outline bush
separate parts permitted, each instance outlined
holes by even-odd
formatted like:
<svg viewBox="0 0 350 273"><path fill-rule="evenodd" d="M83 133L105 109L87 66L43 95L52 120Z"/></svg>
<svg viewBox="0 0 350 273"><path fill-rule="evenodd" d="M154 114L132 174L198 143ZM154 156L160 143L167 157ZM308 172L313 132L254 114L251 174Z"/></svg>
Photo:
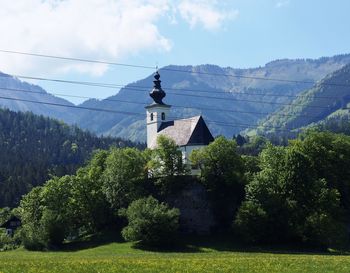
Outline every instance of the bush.
<svg viewBox="0 0 350 273"><path fill-rule="evenodd" d="M5 232L5 230L0 230L0 251L11 250L19 247L20 243L17 236L12 236L14 237L8 236Z"/></svg>
<svg viewBox="0 0 350 273"><path fill-rule="evenodd" d="M178 209L171 209L165 204L150 196L150 197L137 200L131 203L127 210L124 212L128 220L128 225L122 231L122 235L126 241L139 241L140 244L145 245L160 245L168 243L174 238L179 226L178 222L180 213Z"/></svg>
<svg viewBox="0 0 350 273"><path fill-rule="evenodd" d="M49 246L58 246L62 244L64 240L66 232L67 227L67 223L64 222L56 212L46 209L43 213L40 223L43 230L43 234L42 235L48 247Z"/></svg>
<svg viewBox="0 0 350 273"><path fill-rule="evenodd" d="M24 247L28 250L32 250L37 251L42 250L46 247L46 243L42 237L42 231L36 227L32 225L24 225L19 231L19 236L22 243Z"/></svg>
<svg viewBox="0 0 350 273"><path fill-rule="evenodd" d="M19 233L19 237L24 247L29 250L43 250L55 246L59 246L62 244L65 237L65 232L68 224L60 220L58 215L57 215L52 211L47 209L43 209L41 220L37 222L27 222L20 228Z"/></svg>
<svg viewBox="0 0 350 273"><path fill-rule="evenodd" d="M238 211L236 219L233 226L235 230L240 236L244 241L251 242L256 242L260 239L265 237L265 228L267 223L267 217L266 213L260 205L255 203L251 201L244 201Z"/></svg>

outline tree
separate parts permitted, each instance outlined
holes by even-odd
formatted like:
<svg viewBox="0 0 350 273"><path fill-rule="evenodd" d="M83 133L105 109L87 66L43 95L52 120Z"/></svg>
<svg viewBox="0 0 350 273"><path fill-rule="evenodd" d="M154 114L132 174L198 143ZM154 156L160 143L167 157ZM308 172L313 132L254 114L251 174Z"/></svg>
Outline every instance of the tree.
<svg viewBox="0 0 350 273"><path fill-rule="evenodd" d="M22 227L20 233L21 240L25 248L32 250L41 250L45 247L46 243L43 238L42 234L42 229L40 223L41 218L43 213L42 204L42 200L41 196L42 188L40 187L36 187L23 197L20 203L19 210L21 218L22 223Z"/></svg>
<svg viewBox="0 0 350 273"><path fill-rule="evenodd" d="M103 190L109 203L116 209L126 207L133 201L142 196L142 185L147 176L146 160L141 151L134 148L126 148L122 149L112 148L110 153L106 159L106 164L102 179L103 179Z"/></svg>
<svg viewBox="0 0 350 273"><path fill-rule="evenodd" d="M42 202L42 214L40 222L45 242L47 246L56 245L56 246L61 244L67 235L69 235L73 227L72 223L76 217L80 215L72 215L73 210L71 204L72 196L71 191L76 177L67 175L59 178L54 177L45 183L45 184L42 188L41 196Z"/></svg>
<svg viewBox="0 0 350 273"><path fill-rule="evenodd" d="M243 182L243 173L244 169L242 159L237 153L237 146L234 140L228 140L223 137L219 137L209 145L198 150L194 150L190 157L191 162L196 165L198 165L201 171L201 176L208 189L213 191L222 184L229 185Z"/></svg>
<svg viewBox="0 0 350 273"><path fill-rule="evenodd" d="M176 234L179 225L178 222L180 213L178 209L170 208L164 203L159 203L159 201L151 196L140 199L132 202L126 211L125 214L128 220L128 225L121 232L126 241L139 241L140 244L145 245L162 245L171 242Z"/></svg>
<svg viewBox="0 0 350 273"><path fill-rule="evenodd" d="M69 189L71 193L70 204L71 215L74 220L74 224L81 229L83 228L87 231L92 232L102 229L108 222L113 221L112 213L109 202L106 200L106 196L103 190L103 179L101 179L106 168L106 162L109 152L101 150L95 152L88 165L79 169L73 179L71 188Z"/></svg>
<svg viewBox="0 0 350 273"><path fill-rule="evenodd" d="M333 188L338 190L340 194L340 199L341 205L347 213L348 217L350 216L350 140L350 136L346 136L341 134L336 134L328 132L321 132L309 131L291 144L298 150L307 155L315 172L316 177L320 179L326 179L328 188Z"/></svg>
<svg viewBox="0 0 350 273"><path fill-rule="evenodd" d="M237 146L235 140L228 140L223 137L219 137L209 145L198 150L195 150L191 153L190 158L191 162L199 167L201 171L201 180L210 195L214 205L215 213L221 226L228 226L235 212L243 198L244 194L244 164L241 158L237 153Z"/></svg>
<svg viewBox="0 0 350 273"><path fill-rule="evenodd" d="M175 142L175 141L163 135L159 135L157 139L157 147L153 151L152 156L153 154L153 159L149 162L150 174L154 177L171 177L185 174L187 173L186 166L183 161L182 154Z"/></svg>
<svg viewBox="0 0 350 273"><path fill-rule="evenodd" d="M32 189L21 201L19 210L22 221L21 237L25 247L29 249L39 249L48 248L54 245L57 246L61 244L66 237L71 231L72 226L71 223L72 218L70 204L71 195L70 191L72 184L72 176L65 176L60 178L54 177L43 186Z"/></svg>
<svg viewBox="0 0 350 273"><path fill-rule="evenodd" d="M252 155L256 156L257 155L265 148L268 143L268 141L265 137L258 135L254 136L253 136L248 139L248 142L246 142L241 146L240 146L238 150L240 154Z"/></svg>
<svg viewBox="0 0 350 273"><path fill-rule="evenodd" d="M239 210L235 222L235 226L238 230L247 240L255 242L288 242L293 241L306 242L319 245L328 246L339 243L344 237L344 226L341 221L341 210L339 204L339 194L337 190L328 188L325 179L318 178L312 162L309 157L292 145L287 148L275 147L270 145L260 154L261 171L255 175L253 179L246 189L246 198Z"/></svg>
<svg viewBox="0 0 350 273"><path fill-rule="evenodd" d="M285 240L287 225L286 219L287 215L284 192L284 186L280 178L280 174L283 170L285 166L285 156L286 150L282 147L276 147L270 144L262 152L259 157L261 171L252 176L252 180L247 185L245 190L246 194L245 200L240 207L236 216L235 225L236 229L247 241L256 242L276 242Z"/></svg>
<svg viewBox="0 0 350 273"><path fill-rule="evenodd" d="M161 135L157 138L157 148L151 151L151 158L147 163L150 178L158 189L160 195L164 195L176 191L182 187L188 180L184 178L184 175L188 175L189 171L183 159L182 152L176 144L174 140L165 136Z"/></svg>
<svg viewBox="0 0 350 273"><path fill-rule="evenodd" d="M7 221L10 218L11 214L11 209L8 207L4 207L6 208L0 208L0 225Z"/></svg>

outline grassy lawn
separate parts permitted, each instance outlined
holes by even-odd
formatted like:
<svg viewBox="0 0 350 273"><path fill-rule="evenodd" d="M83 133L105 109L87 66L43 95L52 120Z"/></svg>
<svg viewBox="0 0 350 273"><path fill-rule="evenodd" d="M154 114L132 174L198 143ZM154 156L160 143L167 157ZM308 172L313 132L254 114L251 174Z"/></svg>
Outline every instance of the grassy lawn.
<svg viewBox="0 0 350 273"><path fill-rule="evenodd" d="M0 272L74 272L201 272L251 272L264 273L303 272L308 273L318 272L350 273L350 256L342 255L334 255L322 253L303 252L277 251L258 249L250 249L246 251L230 249L223 243L207 243L207 245L193 244L181 250L157 251L136 249L130 243L114 242L112 243L102 243L98 245L71 245L64 250L45 252L32 252L21 249L0 253Z"/></svg>

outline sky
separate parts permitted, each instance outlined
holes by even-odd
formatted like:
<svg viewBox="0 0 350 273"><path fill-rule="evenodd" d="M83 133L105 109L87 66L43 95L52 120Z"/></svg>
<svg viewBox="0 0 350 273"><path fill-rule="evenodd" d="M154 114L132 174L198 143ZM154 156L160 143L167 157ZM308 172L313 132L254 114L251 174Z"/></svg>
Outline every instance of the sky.
<svg viewBox="0 0 350 273"><path fill-rule="evenodd" d="M14 0L0 0L0 51L5 50L79 58L148 66L186 65L214 64L225 67L246 68L261 66L275 59L314 58L350 53L349 16L350 0L171 0ZM0 52L0 71L9 74L70 80L109 83L124 85L146 77L153 73L153 69L135 68L41 58ZM119 90L35 81L49 92L97 98L103 98L116 94ZM63 97L75 103L80 103L84 99Z"/></svg>

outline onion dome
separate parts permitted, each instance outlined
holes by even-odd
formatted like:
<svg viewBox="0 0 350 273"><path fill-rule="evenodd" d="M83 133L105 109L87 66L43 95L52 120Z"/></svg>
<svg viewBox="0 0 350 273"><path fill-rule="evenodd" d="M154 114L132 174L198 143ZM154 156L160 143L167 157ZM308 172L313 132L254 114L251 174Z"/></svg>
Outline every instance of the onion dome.
<svg viewBox="0 0 350 273"><path fill-rule="evenodd" d="M155 80L152 82L154 82L154 86L151 92L150 91L150 95L156 104L161 104L163 105L162 99L166 96L166 94L162 89L161 85L160 76L158 72L159 71L157 71L154 76Z"/></svg>

